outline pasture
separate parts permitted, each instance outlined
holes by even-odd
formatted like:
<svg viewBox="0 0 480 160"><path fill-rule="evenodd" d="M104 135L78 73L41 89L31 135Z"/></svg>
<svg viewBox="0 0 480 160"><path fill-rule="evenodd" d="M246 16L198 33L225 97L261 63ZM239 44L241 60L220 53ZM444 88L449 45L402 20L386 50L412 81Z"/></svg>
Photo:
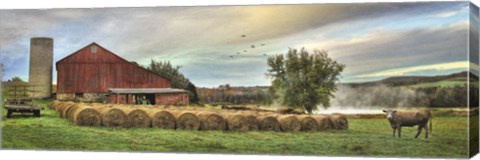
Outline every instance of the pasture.
<svg viewBox="0 0 480 160"><path fill-rule="evenodd" d="M349 130L333 130L317 132L274 132L260 131L238 132L166 130L151 128L131 128L85 127L76 126L67 120L59 117L57 112L46 108L42 113L42 118L28 118L20 117L8 119L4 118L6 113L2 111L2 148L9 149L58 150L148 152L179 152L244 154L271 154L294 155L314 155L321 156L325 155L340 156L346 155L350 156L427 157L441 157L464 158L468 156L467 116L436 116L434 111L433 128L433 133L429 139L420 138L414 139L416 128L403 128L402 133L402 138L392 138L392 130L385 118L349 118Z"/></svg>

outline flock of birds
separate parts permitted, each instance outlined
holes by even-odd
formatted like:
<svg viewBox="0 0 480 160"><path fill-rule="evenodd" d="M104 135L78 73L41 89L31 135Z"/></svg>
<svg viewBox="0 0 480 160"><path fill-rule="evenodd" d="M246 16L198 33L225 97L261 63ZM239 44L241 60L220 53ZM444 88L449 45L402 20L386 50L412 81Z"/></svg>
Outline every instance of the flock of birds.
<svg viewBox="0 0 480 160"><path fill-rule="evenodd" d="M250 47L251 49L255 49L257 46L254 44L253 43ZM247 37L247 35L241 35L242 39L243 38ZM236 52L237 55L240 55L241 53L241 51ZM261 43L260 46L265 46L265 43ZM228 56L231 58L232 58L236 57L233 55ZM246 50L243 50L244 53L248 52L248 50L244 49ZM263 54L263 56L267 56L267 54Z"/></svg>

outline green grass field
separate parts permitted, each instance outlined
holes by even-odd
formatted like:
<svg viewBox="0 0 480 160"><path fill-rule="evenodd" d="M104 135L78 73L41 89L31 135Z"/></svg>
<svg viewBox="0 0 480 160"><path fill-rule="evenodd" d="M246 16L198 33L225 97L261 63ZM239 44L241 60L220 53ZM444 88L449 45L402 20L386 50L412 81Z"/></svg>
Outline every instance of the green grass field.
<svg viewBox="0 0 480 160"><path fill-rule="evenodd" d="M59 118L57 113L45 108L41 118L20 118L2 119L2 148L9 149L31 149L103 151L167 152L224 153L257 154L281 154L304 155L335 155L364 156L427 157L443 157L466 158L468 154L467 137L467 118L458 116L435 117L433 121L433 135L428 139L423 139L423 133L421 139L413 139L417 128L403 128L403 138L392 138L392 131L386 119L349 119L350 129L342 131L305 132L294 133L257 131L245 132L199 131L166 130L149 128L143 129L110 128L102 127L83 127L75 126L65 119ZM7 114L3 112L3 117Z"/></svg>

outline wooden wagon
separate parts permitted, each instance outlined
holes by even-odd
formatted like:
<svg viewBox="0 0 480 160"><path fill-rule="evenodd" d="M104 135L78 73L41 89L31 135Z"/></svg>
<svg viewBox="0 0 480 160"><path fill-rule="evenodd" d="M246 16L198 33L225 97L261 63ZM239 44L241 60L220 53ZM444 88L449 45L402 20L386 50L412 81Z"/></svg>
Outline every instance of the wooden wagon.
<svg viewBox="0 0 480 160"><path fill-rule="evenodd" d="M8 92L10 98L6 99L4 107L7 109L7 118L11 118L13 113L15 112L19 113L23 115L25 113L33 113L33 116L38 117L42 116L41 115L41 111L43 107L33 104L33 103L32 99L28 97L27 92L33 92L28 89L29 88L33 88L29 85L25 84L12 84L7 86L9 93Z"/></svg>
<svg viewBox="0 0 480 160"><path fill-rule="evenodd" d="M38 117L40 117L41 114L40 113L43 108L39 106L23 105L6 105L5 107L7 110L7 118L11 118L11 117L14 112L18 112L22 114L26 113L33 113L33 116Z"/></svg>

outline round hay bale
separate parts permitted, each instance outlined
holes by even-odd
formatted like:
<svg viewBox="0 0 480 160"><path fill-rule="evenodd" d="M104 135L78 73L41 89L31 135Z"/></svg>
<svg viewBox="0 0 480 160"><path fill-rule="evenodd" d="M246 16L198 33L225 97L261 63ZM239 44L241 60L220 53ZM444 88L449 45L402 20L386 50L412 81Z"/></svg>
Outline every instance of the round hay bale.
<svg viewBox="0 0 480 160"><path fill-rule="evenodd" d="M74 103L74 105L70 106L66 111L65 109L65 113L64 118L69 119L72 123L73 121L73 119L72 119L74 115L74 112L79 108L85 105L84 103Z"/></svg>
<svg viewBox="0 0 480 160"><path fill-rule="evenodd" d="M232 113L241 114L245 116L246 115L253 115L264 114L268 114L264 112L255 111L251 110L220 110L223 112Z"/></svg>
<svg viewBox="0 0 480 160"><path fill-rule="evenodd" d="M52 101L52 102L48 104L48 107L53 110L55 110L55 109L58 105L62 103L63 102L57 101L59 100L56 100Z"/></svg>
<svg viewBox="0 0 480 160"><path fill-rule="evenodd" d="M122 127L126 125L127 118L127 114L122 110L118 108L109 107L105 107L105 108L98 109L99 113L101 114L102 120L102 124L107 127Z"/></svg>
<svg viewBox="0 0 480 160"><path fill-rule="evenodd" d="M201 112L197 114L197 115L201 122L200 129L203 130L222 130L222 131L226 129L226 122L224 118L218 114L213 112Z"/></svg>
<svg viewBox="0 0 480 160"><path fill-rule="evenodd" d="M223 114L224 119L227 121L227 126L228 130L233 131L238 131L242 132L244 131L248 131L249 127L247 119L242 115L240 114L230 113L226 113L228 114Z"/></svg>
<svg viewBox="0 0 480 160"><path fill-rule="evenodd" d="M110 104L98 103L88 103L88 105L93 107L102 106L107 106Z"/></svg>
<svg viewBox="0 0 480 160"><path fill-rule="evenodd" d="M261 115L257 117L259 128L260 130L271 131L280 131L280 124L276 118L274 117L276 116L268 115Z"/></svg>
<svg viewBox="0 0 480 160"><path fill-rule="evenodd" d="M90 104L85 104L89 106L90 106L99 110L105 108L112 108L113 106L113 104L109 104L97 103L88 103Z"/></svg>
<svg viewBox="0 0 480 160"><path fill-rule="evenodd" d="M75 103L71 102L66 102L68 103L64 103L60 105L59 106L57 109L59 114L61 118L66 118L67 112L70 108L71 107L75 105Z"/></svg>
<svg viewBox="0 0 480 160"><path fill-rule="evenodd" d="M53 110L59 113L60 113L59 110L61 106L66 104L66 102L58 102L60 103L56 103L52 106Z"/></svg>
<svg viewBox="0 0 480 160"><path fill-rule="evenodd" d="M319 131L331 129L333 128L333 124L329 117L324 115L312 115L311 117L315 119L317 123L317 131Z"/></svg>
<svg viewBox="0 0 480 160"><path fill-rule="evenodd" d="M121 109L128 109L132 107L127 106L129 105L119 104L111 104L108 106L115 108ZM130 110L126 110L127 111L128 111ZM124 112L126 111L124 110Z"/></svg>
<svg viewBox="0 0 480 160"><path fill-rule="evenodd" d="M301 130L302 126L301 122L293 115L281 115L277 117L278 122L280 123L280 127L282 131L291 132L296 132Z"/></svg>
<svg viewBox="0 0 480 160"><path fill-rule="evenodd" d="M80 126L99 126L102 124L101 120L101 116L99 112L95 109L93 107L87 106L81 106L83 107L78 107L73 113L73 123Z"/></svg>
<svg viewBox="0 0 480 160"><path fill-rule="evenodd" d="M54 110L58 112L59 108L63 105L67 104L68 103L73 103L75 102L67 101L62 101L64 102L61 101L55 105Z"/></svg>
<svg viewBox="0 0 480 160"><path fill-rule="evenodd" d="M193 111L200 111L203 109L198 107L184 106L175 106L173 107L178 107L179 109Z"/></svg>
<svg viewBox="0 0 480 160"><path fill-rule="evenodd" d="M208 108L197 107L187 106L165 106L164 108L168 110L183 111L196 111L194 112L201 111L210 111L210 109Z"/></svg>
<svg viewBox="0 0 480 160"><path fill-rule="evenodd" d="M176 125L176 121L174 116L169 112L165 110L164 110L150 109L152 110L148 110L147 112L152 120L152 127L156 128L169 129L175 129Z"/></svg>
<svg viewBox="0 0 480 160"><path fill-rule="evenodd" d="M328 117L333 124L333 129L341 130L348 129L348 121L346 117L341 115L332 115Z"/></svg>
<svg viewBox="0 0 480 160"><path fill-rule="evenodd" d="M171 112L174 116L176 119L176 127L177 129L188 130L198 130L200 127L201 123L199 119L196 115L195 113L188 111L171 111Z"/></svg>
<svg viewBox="0 0 480 160"><path fill-rule="evenodd" d="M69 104L74 103L72 102L61 102L56 105L54 110L60 113L60 109L66 105Z"/></svg>
<svg viewBox="0 0 480 160"><path fill-rule="evenodd" d="M306 115L300 115L296 117L300 120L300 121L302 125L302 129L300 130L305 131L316 131L317 129L317 125L318 125L316 120L310 116Z"/></svg>
<svg viewBox="0 0 480 160"><path fill-rule="evenodd" d="M66 113L70 108L71 107L77 103L71 102L64 102L60 104L56 107L56 110L61 118L65 118L67 117Z"/></svg>
<svg viewBox="0 0 480 160"><path fill-rule="evenodd" d="M247 120L248 124L248 128L250 131L254 131L259 129L257 118L255 115L251 114L246 114L245 117Z"/></svg>
<svg viewBox="0 0 480 160"><path fill-rule="evenodd" d="M159 104L151 106L152 108L157 109L164 109L168 108L164 105L157 105Z"/></svg>
<svg viewBox="0 0 480 160"><path fill-rule="evenodd" d="M143 110L139 108L134 108L130 109L127 115L126 127L129 128L146 128L151 127L151 122L152 120L148 114Z"/></svg>
<svg viewBox="0 0 480 160"><path fill-rule="evenodd" d="M280 114L278 114L271 112L257 111L254 112L254 113L259 116L274 116L275 117L279 115Z"/></svg>

